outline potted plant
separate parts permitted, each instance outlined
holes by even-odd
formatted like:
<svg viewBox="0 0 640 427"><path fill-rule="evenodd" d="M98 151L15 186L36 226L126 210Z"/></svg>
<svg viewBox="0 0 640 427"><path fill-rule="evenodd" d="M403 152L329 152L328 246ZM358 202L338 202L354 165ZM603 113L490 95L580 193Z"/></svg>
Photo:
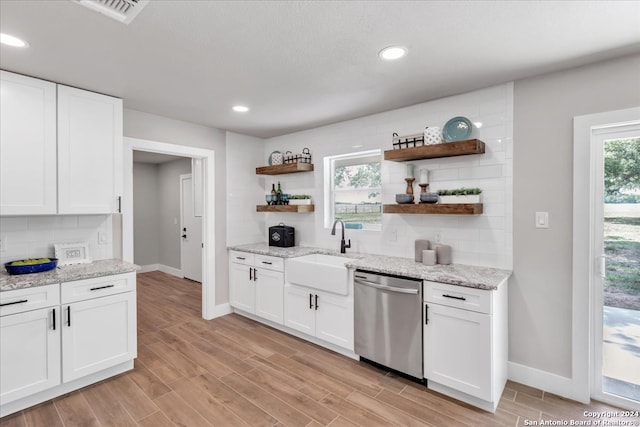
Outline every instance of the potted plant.
<svg viewBox="0 0 640 427"><path fill-rule="evenodd" d="M310 205L311 203L311 196L309 195L290 195L289 198L289 204L292 205Z"/></svg>
<svg viewBox="0 0 640 427"><path fill-rule="evenodd" d="M449 190L439 190L438 193L439 199L439 203L444 204L456 204L465 203L463 204L480 203L481 201L481 196L482 190L478 188L466 188L461 188Z"/></svg>

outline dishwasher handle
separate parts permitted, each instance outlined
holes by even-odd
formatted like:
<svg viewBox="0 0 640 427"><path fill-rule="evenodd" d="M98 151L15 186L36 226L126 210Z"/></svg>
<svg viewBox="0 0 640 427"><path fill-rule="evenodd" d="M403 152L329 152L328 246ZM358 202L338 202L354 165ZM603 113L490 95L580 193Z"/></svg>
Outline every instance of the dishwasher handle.
<svg viewBox="0 0 640 427"><path fill-rule="evenodd" d="M356 279L354 282L357 284L360 284L378 289L385 290L393 292L416 295L419 294L419 289L401 288L384 285L378 284L373 282L360 279Z"/></svg>

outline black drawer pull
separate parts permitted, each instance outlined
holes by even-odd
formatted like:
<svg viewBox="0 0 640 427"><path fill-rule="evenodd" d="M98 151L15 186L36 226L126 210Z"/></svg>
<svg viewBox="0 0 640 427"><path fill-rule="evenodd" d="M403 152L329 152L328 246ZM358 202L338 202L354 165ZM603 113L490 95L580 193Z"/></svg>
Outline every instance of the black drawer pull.
<svg viewBox="0 0 640 427"><path fill-rule="evenodd" d="M256 281L257 281L257 269L254 268L253 271L253 280Z"/></svg>
<svg viewBox="0 0 640 427"><path fill-rule="evenodd" d="M241 260L246 260L246 258L244 257L238 257L237 255L236 259Z"/></svg>
<svg viewBox="0 0 640 427"><path fill-rule="evenodd" d="M318 305L318 296L316 293L315 298L315 310L318 310L319 306Z"/></svg>
<svg viewBox="0 0 640 427"><path fill-rule="evenodd" d="M52 319L53 317L52 328L54 330L56 330L56 310L54 307L52 313L53 314Z"/></svg>
<svg viewBox="0 0 640 427"><path fill-rule="evenodd" d="M110 288L116 286L113 284L109 285L107 285L99 287L91 288L89 289L92 291L103 289Z"/></svg>
<svg viewBox="0 0 640 427"><path fill-rule="evenodd" d="M5 303L0 304L0 306L7 306L11 305L20 304L28 302L28 299L24 299L26 300L21 300Z"/></svg>
<svg viewBox="0 0 640 427"><path fill-rule="evenodd" d="M313 294L310 293L309 296L309 309L313 309Z"/></svg>
<svg viewBox="0 0 640 427"><path fill-rule="evenodd" d="M262 263L267 265L271 265L274 263L266 261L262 261Z"/></svg>
<svg viewBox="0 0 640 427"><path fill-rule="evenodd" d="M253 268L250 267L249 270L249 278L251 282L253 279Z"/></svg>
<svg viewBox="0 0 640 427"><path fill-rule="evenodd" d="M425 324L428 324L428 305L425 304Z"/></svg>
<svg viewBox="0 0 640 427"><path fill-rule="evenodd" d="M457 300L466 301L466 298L464 297L459 297L446 294L441 295L446 298L456 299Z"/></svg>
<svg viewBox="0 0 640 427"><path fill-rule="evenodd" d="M70 327L71 325L71 319L70 310L70 306L67 306L67 326Z"/></svg>

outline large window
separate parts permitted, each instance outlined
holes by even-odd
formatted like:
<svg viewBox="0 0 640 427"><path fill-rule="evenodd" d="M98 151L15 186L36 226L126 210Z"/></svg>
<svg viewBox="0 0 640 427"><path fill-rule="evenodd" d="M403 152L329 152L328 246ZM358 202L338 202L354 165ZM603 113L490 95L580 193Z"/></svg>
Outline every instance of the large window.
<svg viewBox="0 0 640 427"><path fill-rule="evenodd" d="M380 150L370 151L330 157L325 158L325 181L326 185L325 198L325 226L330 227L336 219L342 220L346 227L354 229L381 230L382 207L381 186L381 155Z"/></svg>

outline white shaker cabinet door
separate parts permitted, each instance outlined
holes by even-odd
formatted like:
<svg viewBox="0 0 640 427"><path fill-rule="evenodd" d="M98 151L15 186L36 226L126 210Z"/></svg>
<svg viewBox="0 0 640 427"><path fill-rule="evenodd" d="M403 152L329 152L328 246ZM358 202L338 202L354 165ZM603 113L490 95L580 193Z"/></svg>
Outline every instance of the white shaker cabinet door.
<svg viewBox="0 0 640 427"><path fill-rule="evenodd" d="M284 324L291 328L315 337L315 323L316 317L314 309L314 294L310 289L299 287L294 285L286 284L284 290Z"/></svg>
<svg viewBox="0 0 640 427"><path fill-rule="evenodd" d="M133 359L137 356L136 315L136 292L127 292L125 293L91 299L62 306L62 328L63 382L68 382Z"/></svg>
<svg viewBox="0 0 640 427"><path fill-rule="evenodd" d="M283 324L283 314L284 316L283 301L284 273L282 272L258 268L253 271L257 275L256 280L255 314L258 316L279 324Z"/></svg>
<svg viewBox="0 0 640 427"><path fill-rule="evenodd" d="M0 71L0 200L0 215L56 214L56 179L56 84L4 71Z"/></svg>
<svg viewBox="0 0 640 427"><path fill-rule="evenodd" d="M58 85L58 210L60 214L101 214L118 212L120 208L120 199L122 192L122 168L123 146L122 123L122 99L111 97L65 86Z"/></svg>
<svg viewBox="0 0 640 427"><path fill-rule="evenodd" d="M0 317L0 403L5 404L50 388L60 384L61 379L60 352L60 309L56 308L47 308Z"/></svg>
<svg viewBox="0 0 640 427"><path fill-rule="evenodd" d="M255 286L253 278L253 268L251 265L247 265L230 262L229 267L230 301L230 305L235 308L239 309L252 314L255 312Z"/></svg>
<svg viewBox="0 0 640 427"><path fill-rule="evenodd" d="M487 401L492 401L492 375L491 344L492 340L490 315L426 302L427 309L425 311L427 322L424 327L424 368L425 376L429 381L433 381Z"/></svg>
<svg viewBox="0 0 640 427"><path fill-rule="evenodd" d="M354 351L354 303L352 298L339 295L335 295L330 293L316 292L314 296L314 308L316 315L316 336L321 339L352 351Z"/></svg>

